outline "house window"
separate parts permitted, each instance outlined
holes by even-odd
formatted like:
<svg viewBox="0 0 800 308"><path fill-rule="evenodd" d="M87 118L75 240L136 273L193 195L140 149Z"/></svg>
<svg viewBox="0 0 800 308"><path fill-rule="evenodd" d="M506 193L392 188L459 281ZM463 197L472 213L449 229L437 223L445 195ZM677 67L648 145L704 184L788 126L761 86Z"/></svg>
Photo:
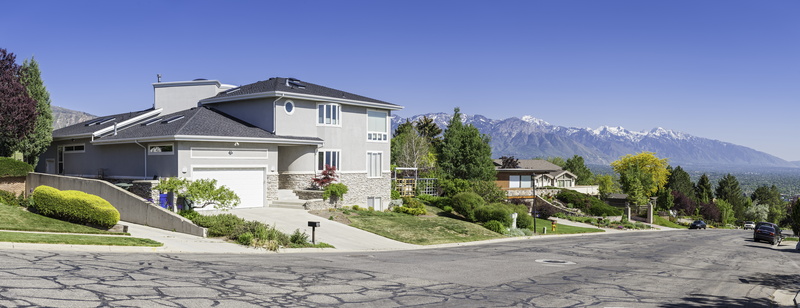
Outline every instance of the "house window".
<svg viewBox="0 0 800 308"><path fill-rule="evenodd" d="M318 112L318 125L326 125L337 126L341 125L341 107L337 104L329 103L317 104Z"/></svg>
<svg viewBox="0 0 800 308"><path fill-rule="evenodd" d="M293 102L291 101L286 101L284 105L284 109L285 111L288 115L292 115L295 107Z"/></svg>
<svg viewBox="0 0 800 308"><path fill-rule="evenodd" d="M173 144L152 144L154 145L149 145L148 150L148 155L172 155L174 152Z"/></svg>
<svg viewBox="0 0 800 308"><path fill-rule="evenodd" d="M531 176L529 175L510 175L509 178L509 188L531 188Z"/></svg>
<svg viewBox="0 0 800 308"><path fill-rule="evenodd" d="M81 153L85 152L85 145L83 144L76 144L72 145L65 145L63 148L63 153Z"/></svg>
<svg viewBox="0 0 800 308"><path fill-rule="evenodd" d="M388 141L388 126L387 122L388 117L388 113L384 111L368 110L367 112L368 118L367 141L381 141L385 142Z"/></svg>
<svg viewBox="0 0 800 308"><path fill-rule="evenodd" d="M318 151L318 165L317 170L321 171L324 170L326 166L330 166L335 167L337 171L340 170L340 151L336 150L328 150L324 151Z"/></svg>
<svg viewBox="0 0 800 308"><path fill-rule="evenodd" d="M571 187L571 180L558 180L558 187Z"/></svg>
<svg viewBox="0 0 800 308"><path fill-rule="evenodd" d="M367 173L369 178L380 178L382 174L381 170L382 162L382 152L367 152Z"/></svg>
<svg viewBox="0 0 800 308"><path fill-rule="evenodd" d="M367 207L375 210L379 210L379 211L383 210L382 205L382 201L380 197L368 197L367 202Z"/></svg>

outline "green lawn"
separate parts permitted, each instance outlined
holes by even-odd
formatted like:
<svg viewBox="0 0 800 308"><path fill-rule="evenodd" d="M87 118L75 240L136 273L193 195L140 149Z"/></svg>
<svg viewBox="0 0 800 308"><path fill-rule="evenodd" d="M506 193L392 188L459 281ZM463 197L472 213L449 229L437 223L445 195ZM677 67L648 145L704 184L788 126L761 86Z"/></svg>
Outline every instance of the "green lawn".
<svg viewBox="0 0 800 308"><path fill-rule="evenodd" d="M537 218L536 221L536 233L541 234L543 226L547 228L546 235L557 234L573 234L584 233L605 232L604 230L597 228L588 228L557 224L556 231L552 231L552 222L549 220Z"/></svg>
<svg viewBox="0 0 800 308"><path fill-rule="evenodd" d="M370 232L399 241L412 244L427 245L475 241L499 238L505 238L506 236L493 232L479 225L461 220L434 207L427 206L429 216L413 216L404 214L363 211L353 211L356 215L348 216L352 226ZM547 234L566 234L604 232L603 230L594 228L586 228L563 225L558 225L555 232L551 231L551 221L542 219L537 220L538 231L541 232L541 227L547 227Z"/></svg>
<svg viewBox="0 0 800 308"><path fill-rule="evenodd" d="M30 231L51 232L73 233L94 234L120 234L94 228L87 226L75 224L44 216L26 211L21 207L13 206L0 205L0 230Z"/></svg>
<svg viewBox="0 0 800 308"><path fill-rule="evenodd" d="M359 211L357 215L349 216L351 226L389 238L406 243L425 245L475 241L499 238L505 237L475 224L451 218L439 216L428 216L420 217L403 214L393 213Z"/></svg>
<svg viewBox="0 0 800 308"><path fill-rule="evenodd" d="M129 237L127 233L115 233L86 226L63 221L28 212L21 207L0 204L0 230L29 231L66 233L64 234L30 233L24 232L0 232L0 242L33 243L84 245L138 246L158 247L164 244L149 239L135 238ZM98 234L96 235L81 235L83 234Z"/></svg>
<svg viewBox="0 0 800 308"><path fill-rule="evenodd" d="M654 215L654 224L670 228L683 229L687 229L688 227L675 223L663 218L660 216Z"/></svg>
<svg viewBox="0 0 800 308"><path fill-rule="evenodd" d="M98 245L121 246L136 246L159 247L163 245L162 243L148 239L125 237L127 236L102 236L88 235L66 234L26 233L28 232L8 232L0 231L0 242L29 243L58 244L81 245Z"/></svg>

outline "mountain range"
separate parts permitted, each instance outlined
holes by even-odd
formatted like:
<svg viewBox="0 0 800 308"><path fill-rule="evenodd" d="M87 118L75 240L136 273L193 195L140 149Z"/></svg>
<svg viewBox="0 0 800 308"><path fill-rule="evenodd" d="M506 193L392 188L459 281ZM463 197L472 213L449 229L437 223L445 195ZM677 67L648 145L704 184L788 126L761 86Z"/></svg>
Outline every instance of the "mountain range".
<svg viewBox="0 0 800 308"><path fill-rule="evenodd" d="M567 158L577 155L583 156L586 164L606 165L627 154L635 154L646 151L655 153L660 158L667 158L670 165L675 166L716 167L767 167L798 168L797 164L782 159L747 147L721 141L699 137L658 127L648 131L632 131L619 127L602 126L596 129L557 126L531 116L513 117L500 120L490 119L481 115L462 115L462 122L475 126L481 133L490 136L493 158L504 156L513 156L519 159L526 159L546 157L560 157ZM445 129L453 115L443 113L430 113L404 118L393 115L392 128L408 120L413 122L425 116L432 119L440 128Z"/></svg>

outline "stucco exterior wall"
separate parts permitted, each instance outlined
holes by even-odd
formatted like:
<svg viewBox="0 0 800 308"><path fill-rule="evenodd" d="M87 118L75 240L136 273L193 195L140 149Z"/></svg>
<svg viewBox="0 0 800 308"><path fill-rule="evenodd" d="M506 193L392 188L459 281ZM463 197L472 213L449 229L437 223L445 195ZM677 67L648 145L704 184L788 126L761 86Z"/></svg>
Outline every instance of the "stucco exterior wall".
<svg viewBox="0 0 800 308"><path fill-rule="evenodd" d="M275 98L268 98L266 99L255 99L212 104L209 105L222 112L232 116L270 132L275 132L275 126L274 115L275 111L274 104Z"/></svg>

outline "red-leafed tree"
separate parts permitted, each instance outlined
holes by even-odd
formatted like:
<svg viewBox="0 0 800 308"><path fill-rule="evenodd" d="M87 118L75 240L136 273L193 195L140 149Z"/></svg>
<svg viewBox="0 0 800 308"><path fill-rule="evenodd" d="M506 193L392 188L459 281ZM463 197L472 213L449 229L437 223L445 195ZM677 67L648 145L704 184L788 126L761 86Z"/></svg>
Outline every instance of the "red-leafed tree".
<svg viewBox="0 0 800 308"><path fill-rule="evenodd" d="M37 104L35 100L31 98L26 88L20 80L21 76L20 66L15 63L16 56L5 49L0 48L0 157L8 157L13 153L18 143L28 134L33 130L36 121L37 113Z"/></svg>

